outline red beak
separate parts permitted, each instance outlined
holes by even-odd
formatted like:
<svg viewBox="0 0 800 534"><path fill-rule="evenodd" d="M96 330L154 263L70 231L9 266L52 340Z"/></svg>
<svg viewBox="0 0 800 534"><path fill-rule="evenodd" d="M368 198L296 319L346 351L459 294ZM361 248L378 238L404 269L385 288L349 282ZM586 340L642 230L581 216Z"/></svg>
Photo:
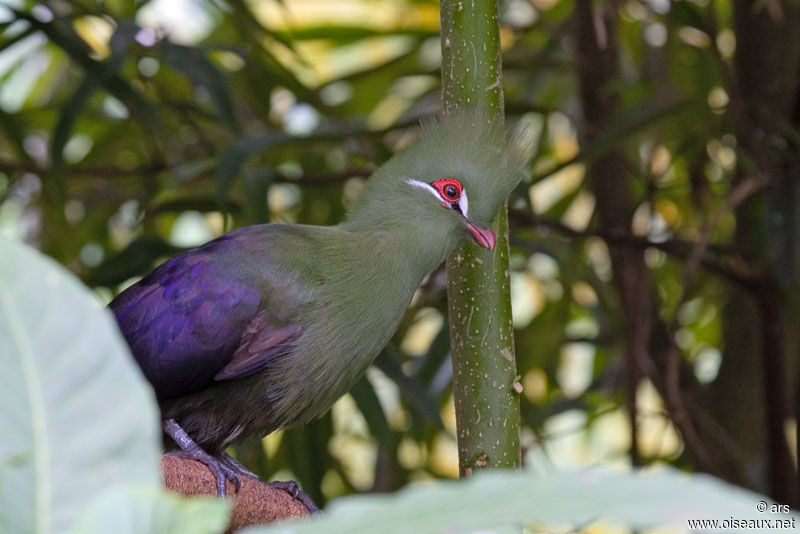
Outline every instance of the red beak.
<svg viewBox="0 0 800 534"><path fill-rule="evenodd" d="M491 230L478 227L466 219L467 227L475 243L480 246L489 250L494 250L496 243L496 234Z"/></svg>

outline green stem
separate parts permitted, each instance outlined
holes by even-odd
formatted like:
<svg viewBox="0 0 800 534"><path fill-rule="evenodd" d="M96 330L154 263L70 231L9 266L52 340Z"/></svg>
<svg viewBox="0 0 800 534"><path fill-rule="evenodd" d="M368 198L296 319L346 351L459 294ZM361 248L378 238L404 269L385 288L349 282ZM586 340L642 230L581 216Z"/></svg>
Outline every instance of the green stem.
<svg viewBox="0 0 800 534"><path fill-rule="evenodd" d="M460 471L462 476L469 476L473 469L485 467L518 467L520 463L519 434L519 385L514 354L509 284L509 252L507 210L505 204L498 213L493 224L498 237L496 251L488 251L469 245L460 246L447 260L449 312ZM495 121L503 121L502 78L499 40L498 7L496 0L441 0L442 76L442 96L445 110L449 111L473 105L483 107Z"/></svg>

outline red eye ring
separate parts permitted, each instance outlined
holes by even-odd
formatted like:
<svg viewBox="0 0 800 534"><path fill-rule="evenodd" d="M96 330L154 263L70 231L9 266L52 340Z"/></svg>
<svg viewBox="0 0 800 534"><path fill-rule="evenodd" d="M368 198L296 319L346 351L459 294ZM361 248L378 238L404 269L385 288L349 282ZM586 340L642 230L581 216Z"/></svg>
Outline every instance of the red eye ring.
<svg viewBox="0 0 800 534"><path fill-rule="evenodd" d="M451 178L444 178L434 181L432 184L442 198L451 203L459 201L463 190L462 184L457 179Z"/></svg>

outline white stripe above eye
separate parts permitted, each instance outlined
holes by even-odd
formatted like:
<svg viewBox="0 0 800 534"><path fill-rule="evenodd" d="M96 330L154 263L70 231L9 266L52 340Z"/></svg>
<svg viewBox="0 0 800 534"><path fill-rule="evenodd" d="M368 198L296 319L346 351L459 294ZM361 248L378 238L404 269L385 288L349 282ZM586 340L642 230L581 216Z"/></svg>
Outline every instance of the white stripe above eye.
<svg viewBox="0 0 800 534"><path fill-rule="evenodd" d="M452 203L442 197L434 186L428 183L414 179L408 178L405 182L416 188L422 189L430 193L439 201L448 205ZM466 217L468 212L468 199L465 191L462 191L461 197L459 198L458 205L462 216Z"/></svg>
<svg viewBox="0 0 800 534"><path fill-rule="evenodd" d="M430 184L414 179L409 178L405 180L409 184L414 187L425 190L434 195L437 199L442 200L436 189Z"/></svg>

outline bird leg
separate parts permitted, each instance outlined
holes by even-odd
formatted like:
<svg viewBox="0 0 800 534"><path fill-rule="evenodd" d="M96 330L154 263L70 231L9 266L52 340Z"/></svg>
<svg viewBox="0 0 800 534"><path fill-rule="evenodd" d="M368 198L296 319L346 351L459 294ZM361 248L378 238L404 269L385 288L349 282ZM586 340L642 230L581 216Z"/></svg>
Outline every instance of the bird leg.
<svg viewBox="0 0 800 534"><path fill-rule="evenodd" d="M174 419L167 419L163 424L163 429L175 442L182 450L169 452L166 454L177 457L197 460L207 466L215 476L218 494L221 498L226 496L226 478L234 483L237 493L241 486L240 474L259 480L260 478L231 456L224 452L218 457L214 457L199 446ZM318 515L320 510L308 494L301 490L295 481L275 481L267 484L273 488L287 492L293 498L301 502L309 511L313 515Z"/></svg>
<svg viewBox="0 0 800 534"><path fill-rule="evenodd" d="M288 493L295 499L301 502L308 509L312 516L320 514L320 510L308 494L300 490L300 489L296 482L292 481L276 481L268 483L268 485L274 488L282 490Z"/></svg>
<svg viewBox="0 0 800 534"><path fill-rule="evenodd" d="M237 493L241 486L241 481L235 468L230 466L224 459L216 458L201 448L178 424L174 419L169 419L163 422L163 429L175 442L181 450L167 453L167 455L188 459L196 460L206 465L215 477L218 497L226 497L226 479L233 481ZM251 476L255 476L240 465L239 466ZM228 459L238 463L228 456Z"/></svg>

